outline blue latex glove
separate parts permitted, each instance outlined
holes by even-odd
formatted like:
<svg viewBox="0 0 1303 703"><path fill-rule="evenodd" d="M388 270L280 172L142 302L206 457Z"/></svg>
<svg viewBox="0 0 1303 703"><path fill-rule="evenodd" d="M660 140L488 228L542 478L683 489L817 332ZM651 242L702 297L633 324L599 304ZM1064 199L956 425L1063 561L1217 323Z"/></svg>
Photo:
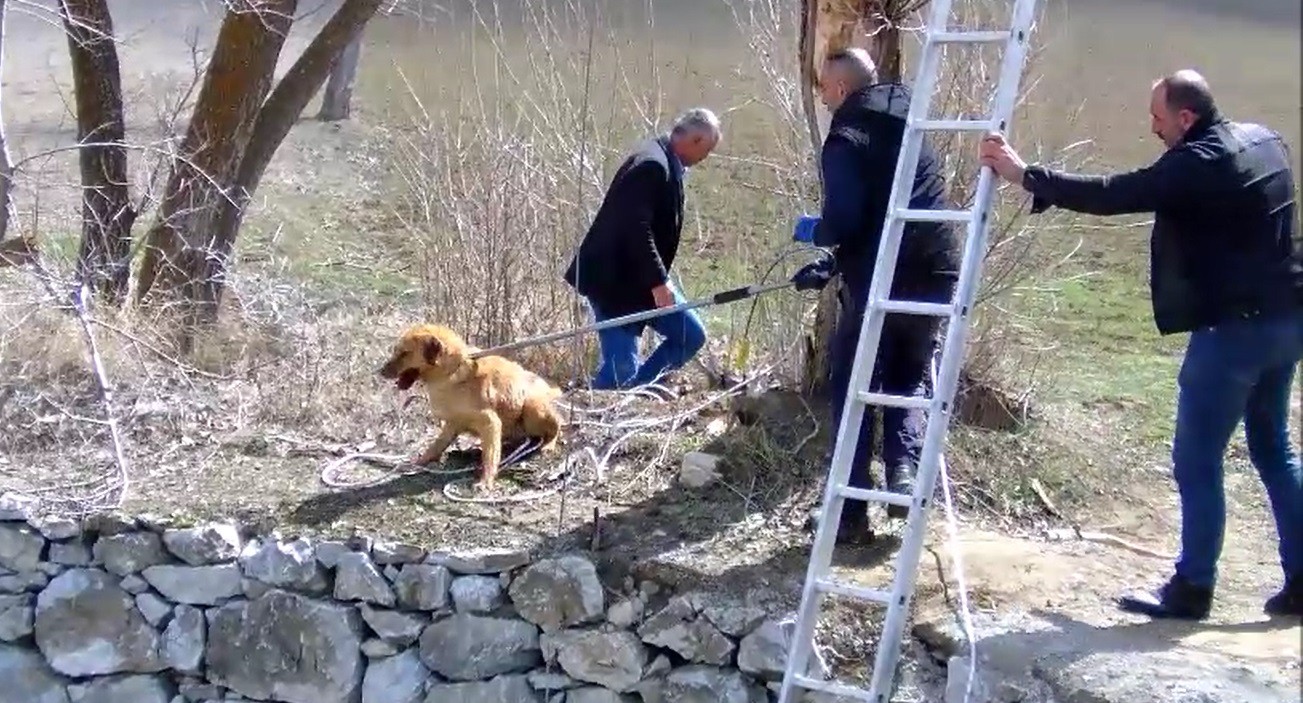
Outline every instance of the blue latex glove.
<svg viewBox="0 0 1303 703"><path fill-rule="evenodd" d="M802 215L796 221L793 232L793 241L805 243L812 243L814 238L814 233L817 225L820 220L819 215Z"/></svg>
<svg viewBox="0 0 1303 703"><path fill-rule="evenodd" d="M825 256L819 260L806 265L797 271L790 279L795 285L797 291L820 290L828 284L835 273L835 260L830 256Z"/></svg>

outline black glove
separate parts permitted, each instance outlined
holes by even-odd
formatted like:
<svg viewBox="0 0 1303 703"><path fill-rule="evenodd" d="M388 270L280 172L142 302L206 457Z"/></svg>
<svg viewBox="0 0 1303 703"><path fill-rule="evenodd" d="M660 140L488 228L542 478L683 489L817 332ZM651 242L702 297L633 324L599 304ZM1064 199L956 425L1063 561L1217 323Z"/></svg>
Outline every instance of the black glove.
<svg viewBox="0 0 1303 703"><path fill-rule="evenodd" d="M796 290L800 291L815 290L821 290L828 284L835 273L835 260L830 256L825 256L819 260L802 267L790 279L795 285Z"/></svg>

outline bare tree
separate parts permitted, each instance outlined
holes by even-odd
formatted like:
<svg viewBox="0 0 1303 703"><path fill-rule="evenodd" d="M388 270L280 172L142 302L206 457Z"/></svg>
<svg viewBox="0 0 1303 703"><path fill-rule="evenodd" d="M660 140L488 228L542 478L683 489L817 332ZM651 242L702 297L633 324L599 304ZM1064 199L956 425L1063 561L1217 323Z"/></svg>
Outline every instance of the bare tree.
<svg viewBox="0 0 1303 703"><path fill-rule="evenodd" d="M349 119L351 112L351 102L354 83L360 58L362 35L360 34L349 44L331 72L324 91L321 107L317 118L322 121L337 121Z"/></svg>
<svg viewBox="0 0 1303 703"><path fill-rule="evenodd" d="M0 90L0 242L4 241L14 214L13 181L14 168L9 151L3 119L3 90ZM0 0L0 82L3 82L6 24L8 0Z"/></svg>
<svg viewBox="0 0 1303 703"><path fill-rule="evenodd" d="M70 51L80 147L78 151L82 188L82 233L78 263L78 278L111 305L120 302L127 293L130 269L131 229L137 216L129 197L121 77L110 12L106 0L60 0L59 7Z"/></svg>
<svg viewBox="0 0 1303 703"><path fill-rule="evenodd" d="M314 94L318 91L349 44L355 40L382 3L378 0L352 0L344 2L272 91L274 70L296 7L296 0L247 0L239 7L232 4L227 11L181 152L177 157L157 221L148 234L145 257L135 297L142 302L156 294L182 305L184 330L182 346L188 346L195 327L215 320L231 251L246 208L274 154Z"/></svg>

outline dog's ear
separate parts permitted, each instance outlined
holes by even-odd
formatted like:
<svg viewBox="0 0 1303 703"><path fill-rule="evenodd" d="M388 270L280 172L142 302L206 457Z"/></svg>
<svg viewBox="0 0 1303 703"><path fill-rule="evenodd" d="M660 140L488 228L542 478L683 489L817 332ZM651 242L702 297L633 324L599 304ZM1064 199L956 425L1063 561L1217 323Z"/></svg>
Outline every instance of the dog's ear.
<svg viewBox="0 0 1303 703"><path fill-rule="evenodd" d="M429 337L422 342L422 351L425 361L429 364L434 364L437 358L442 352L442 344L437 338Z"/></svg>

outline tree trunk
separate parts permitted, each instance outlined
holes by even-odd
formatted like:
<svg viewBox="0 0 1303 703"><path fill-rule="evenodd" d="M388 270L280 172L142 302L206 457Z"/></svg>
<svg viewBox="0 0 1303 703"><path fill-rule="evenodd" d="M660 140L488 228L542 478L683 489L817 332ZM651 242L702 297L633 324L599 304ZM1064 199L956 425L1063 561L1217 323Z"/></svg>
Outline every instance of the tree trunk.
<svg viewBox="0 0 1303 703"><path fill-rule="evenodd" d="M355 39L349 43L332 70L326 84L321 107L318 114L318 121L339 121L348 119L351 114L351 103L353 88L360 57L362 35L359 33Z"/></svg>
<svg viewBox="0 0 1303 703"><path fill-rule="evenodd" d="M275 153L311 99L318 91L351 45L359 43L366 24L382 4L384 0L349 0L339 8L282 78L259 111L252 135L242 157L229 199L223 201L213 231L214 256L208 260L215 273L224 273L248 204ZM215 306L221 302L220 276L205 276L207 290L205 296Z"/></svg>
<svg viewBox="0 0 1303 703"><path fill-rule="evenodd" d="M145 256L136 295L142 303L155 295L179 305L183 325L182 346L188 348L196 325L216 318L215 291L221 288L222 266L213 264L215 226L232 192L244 153L254 133L255 120L274 79L274 71L297 5L297 0L230 0L179 156L175 159L156 222L147 235Z"/></svg>
<svg viewBox="0 0 1303 703"><path fill-rule="evenodd" d="M5 241L10 223L15 219L15 210L13 194L13 163L9 152L3 117L3 89L0 89L0 242ZM5 39L6 31L6 12L8 8L8 0L0 0L0 85L3 84Z"/></svg>
<svg viewBox="0 0 1303 703"><path fill-rule="evenodd" d="M899 21L889 22L884 19L903 13L906 5L919 6L924 3L887 0L802 0L803 25L801 29L800 52L803 98L816 151L821 145L813 105L813 95L817 82L817 69L829 53L852 46L867 46L877 65L881 81L899 80L904 72ZM838 310L841 280L838 276L821 292L816 309L814 325L806 340L801 383L804 393L818 396L826 391L830 372L830 355Z"/></svg>
<svg viewBox="0 0 1303 703"><path fill-rule="evenodd" d="M60 9L70 53L78 128L80 173L82 189L82 232L78 263L78 279L110 305L119 305L127 293L130 272L131 230L137 215L129 200L124 115L120 71L111 17L106 0L60 0Z"/></svg>

